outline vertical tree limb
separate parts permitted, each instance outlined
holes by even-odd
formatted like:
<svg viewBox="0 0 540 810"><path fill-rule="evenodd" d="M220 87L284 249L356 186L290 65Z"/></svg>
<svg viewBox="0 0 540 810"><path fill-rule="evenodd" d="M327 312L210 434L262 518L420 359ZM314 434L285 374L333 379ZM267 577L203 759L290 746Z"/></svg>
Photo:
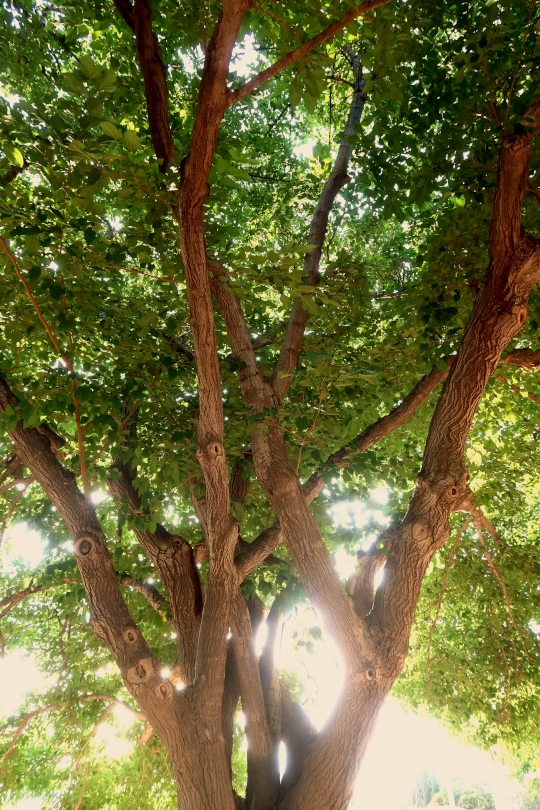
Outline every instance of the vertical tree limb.
<svg viewBox="0 0 540 810"><path fill-rule="evenodd" d="M257 810L272 810L276 804L279 796L279 769L267 721L265 704L253 638L251 622L247 606L241 593L238 589L232 607L232 615L233 643L243 711L246 718L246 734L248 741L247 761L248 765L248 780L246 798L247 807Z"/></svg>
<svg viewBox="0 0 540 810"><path fill-rule="evenodd" d="M152 13L151 0L135 0L133 7L129 0L114 0L116 8L135 35L138 58L144 80L146 98L148 109L148 118L152 143L160 165L160 172L165 173L174 159L176 151L170 128L168 104L167 74L158 40L152 29Z"/></svg>
<svg viewBox="0 0 540 810"><path fill-rule="evenodd" d="M168 597L171 610L171 626L175 629L182 681L188 685L193 683L195 675L195 662L203 604L202 587L191 547L184 538L172 535L159 523L154 532L134 528L134 532L140 544L158 572ZM141 508L140 499L133 486L125 475L120 475L114 480L108 479L108 491L118 498L127 496L130 512L139 512Z"/></svg>
<svg viewBox="0 0 540 810"><path fill-rule="evenodd" d="M316 247L306 255L304 262L304 271L309 277L309 283L313 288L319 283L320 277L319 271L323 245L327 232L329 216L338 193L351 179L347 173L350 160L354 148L349 140L355 133L355 125L361 118L366 99L363 93L365 82L362 78L360 55L354 55L353 60L354 90L347 121L333 167L319 197L310 227L309 244ZM302 347L304 334L309 315L307 310L302 305L302 296L295 299L280 354L273 373L272 382L278 403L282 402L290 385L291 375L296 367Z"/></svg>

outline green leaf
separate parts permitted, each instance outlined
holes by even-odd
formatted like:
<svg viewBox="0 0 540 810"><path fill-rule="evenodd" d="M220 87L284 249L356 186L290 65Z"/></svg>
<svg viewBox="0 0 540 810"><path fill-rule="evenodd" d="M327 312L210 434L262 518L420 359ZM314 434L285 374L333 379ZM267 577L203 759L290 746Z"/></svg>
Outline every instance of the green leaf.
<svg viewBox="0 0 540 810"><path fill-rule="evenodd" d="M111 70L105 70L102 75L94 79L94 85L98 91L110 93L115 91L116 87L117 75L115 71Z"/></svg>
<svg viewBox="0 0 540 810"><path fill-rule="evenodd" d="M306 109L309 114L314 114L317 107L318 97L307 91L303 98Z"/></svg>
<svg viewBox="0 0 540 810"><path fill-rule="evenodd" d="M30 235L25 238L25 248L28 255L34 255L38 253L41 249L41 244L37 235Z"/></svg>
<svg viewBox="0 0 540 810"><path fill-rule="evenodd" d="M316 362L327 359L330 360L334 359L332 356L324 353L319 354L313 353L307 353L304 358L310 362Z"/></svg>
<svg viewBox="0 0 540 810"><path fill-rule="evenodd" d="M80 96L85 93L86 89L83 81L72 72L61 74L65 85L69 92L73 93Z"/></svg>
<svg viewBox="0 0 540 810"><path fill-rule="evenodd" d="M132 151L137 151L141 149L141 143L139 138L137 134L132 130L126 130L123 134L123 139L128 148Z"/></svg>
<svg viewBox="0 0 540 810"><path fill-rule="evenodd" d="M311 296L307 295L303 295L300 300L301 300L301 305L304 310L313 315L317 315L319 312L319 308L316 303Z"/></svg>
<svg viewBox="0 0 540 810"><path fill-rule="evenodd" d="M289 87L289 99L290 103L293 108L297 106L300 102L302 97L302 91L303 87L300 72L295 77Z"/></svg>
<svg viewBox="0 0 540 810"><path fill-rule="evenodd" d="M3 145L3 150L7 158L11 164L18 167L22 167L24 164L24 159L23 155L19 149L11 144L7 143Z"/></svg>
<svg viewBox="0 0 540 810"><path fill-rule="evenodd" d="M100 122L100 126L104 134L113 139L117 141L122 140L122 135L115 125L109 122Z"/></svg>
<svg viewBox="0 0 540 810"><path fill-rule="evenodd" d="M88 55L81 57L79 64L80 68L84 75L89 79L95 79L101 75L101 67L95 63L93 59Z"/></svg>

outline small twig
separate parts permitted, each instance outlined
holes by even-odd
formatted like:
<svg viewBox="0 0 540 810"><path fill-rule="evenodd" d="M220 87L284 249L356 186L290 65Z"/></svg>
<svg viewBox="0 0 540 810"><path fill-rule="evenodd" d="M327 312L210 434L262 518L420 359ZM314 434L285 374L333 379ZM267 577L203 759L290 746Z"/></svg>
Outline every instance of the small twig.
<svg viewBox="0 0 540 810"><path fill-rule="evenodd" d="M502 715L501 714L503 726L505 722L505 717L507 710L509 699L510 694L511 678L511 672L508 663L506 655L502 646L500 644L499 648L502 654L507 674L507 687L505 703L503 708Z"/></svg>
<svg viewBox="0 0 540 810"><path fill-rule="evenodd" d="M6 526L8 520L11 516L18 502L22 496L26 491L29 485L34 479L27 479L29 483L25 488L19 491L13 500L3 521L2 526L0 530L0 547L1 547L4 537Z"/></svg>
<svg viewBox="0 0 540 810"><path fill-rule="evenodd" d="M296 474L298 477L302 452L306 441L314 430L316 423L321 411L323 394L325 390L324 385L320 394L318 408L314 420L310 428L303 438L301 446L299 451L296 469Z"/></svg>
<svg viewBox="0 0 540 810"><path fill-rule="evenodd" d="M141 405L143 400L141 398L136 404L125 418L120 424L118 428L118 432L120 431L132 415L137 408ZM99 452L93 458L90 463L91 465L103 454L110 444L110 440L107 440Z"/></svg>
<svg viewBox="0 0 540 810"><path fill-rule="evenodd" d="M535 4L534 0L529 5L527 26L526 27L518 56L516 61L516 65L509 92L507 107L504 123L504 133L506 136L506 128L515 82L519 72L522 55L529 32L530 24L531 24L532 12Z"/></svg>
<svg viewBox="0 0 540 810"><path fill-rule="evenodd" d="M28 296L34 307L39 318L46 330L51 341L57 350L59 355L63 356L64 354L55 338L49 325L42 314L40 309L34 297L31 292L26 280L23 276L14 255L9 249L4 239L0 235L0 241L14 268L19 278L23 285Z"/></svg>
<svg viewBox="0 0 540 810"><path fill-rule="evenodd" d="M429 669L432 659L430 655L431 651L432 636L440 613L443 598L451 565L459 543L466 529L472 522L473 518L468 518L462 526L459 531L452 547L450 555L447 563L437 607L436 614L431 626L430 630L428 643L426 669L428 676L428 699L430 696L430 674Z"/></svg>
<svg viewBox="0 0 540 810"><path fill-rule="evenodd" d="M65 578L59 583L48 586L37 586L34 588L29 587L22 591L0 600L0 608L5 608L0 614L0 620L17 605L21 601L28 596L63 585L76 581L69 578Z"/></svg>
<svg viewBox="0 0 540 810"><path fill-rule="evenodd" d="M114 264L115 263L108 262L94 250L89 247L85 248L103 262L103 265L96 265L102 269L105 267L110 267L130 273L130 274L139 275L156 280L168 283L179 284L183 284L186 282L165 277L161 277L138 270Z"/></svg>
<svg viewBox="0 0 540 810"><path fill-rule="evenodd" d="M67 354L62 351L49 325L43 315L36 300L33 295L26 280L23 276L21 272L15 257L8 247L4 239L0 236L0 241L25 289L28 296L33 305L40 320L45 327L51 341L61 357L62 361L71 373L73 373L73 365ZM73 398L75 410L75 419L77 427L78 442L79 448L79 455L84 491L87 499L90 495L90 491L87 479L82 432L79 403L75 393L76 389L76 380L72 378Z"/></svg>
<svg viewBox="0 0 540 810"><path fill-rule="evenodd" d="M527 179L527 190L529 190L534 195L538 202L540 202L540 193L538 190L531 181L530 179Z"/></svg>
<svg viewBox="0 0 540 810"><path fill-rule="evenodd" d="M481 520L477 510L473 510L473 515L478 537L484 549L484 553L492 571L500 585L504 596L511 621L520 639L523 650L529 663L532 663L526 647L521 633L515 621L508 597L506 587L502 578L496 568L487 547L483 537Z"/></svg>

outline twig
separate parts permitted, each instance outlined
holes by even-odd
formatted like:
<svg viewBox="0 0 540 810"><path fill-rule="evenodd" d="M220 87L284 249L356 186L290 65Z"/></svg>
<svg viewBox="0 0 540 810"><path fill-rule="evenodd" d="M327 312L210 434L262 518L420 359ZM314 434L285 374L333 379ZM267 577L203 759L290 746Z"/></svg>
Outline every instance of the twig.
<svg viewBox="0 0 540 810"><path fill-rule="evenodd" d="M49 325L45 319L26 281L21 272L15 257L8 247L4 239L0 236L0 240L4 249L13 265L18 276L24 287L27 294L33 305L40 320L45 327L51 341L61 357L62 361L71 373L73 373L73 365L67 354L63 353ZM75 419L77 427L79 454L85 497L89 499L90 491L87 479L82 432L79 403L75 393L76 389L76 380L72 378L73 399L75 410Z"/></svg>
<svg viewBox="0 0 540 810"><path fill-rule="evenodd" d="M511 674L506 655L502 646L500 644L499 648L502 654L507 674L507 687L505 703L503 709L501 716L503 724L504 725L505 721L505 717L507 710L509 699L510 694L511 678Z"/></svg>
<svg viewBox="0 0 540 810"><path fill-rule="evenodd" d="M9 757L22 733L31 720L40 715L70 705L70 701L66 700L59 703L41 708L28 714L23 717L16 731L12 742L2 760L2 766L0 770L0 778L3 774ZM112 710L117 704L127 709L139 720L147 721L146 715L134 709L128 704L110 695L98 694L81 696L77 699L83 702L93 700L104 700L110 703L102 714L89 739L95 734L104 716ZM75 767L77 767L82 751L81 753Z"/></svg>
<svg viewBox="0 0 540 810"><path fill-rule="evenodd" d="M314 420L310 428L303 438L299 451L296 469L296 474L298 477L302 452L306 441L314 430L316 423L321 411L323 394L325 390L324 385L320 394L318 408Z"/></svg>
<svg viewBox="0 0 540 810"><path fill-rule="evenodd" d="M89 247L85 248L88 250L104 263L101 265L96 265L103 270L103 266L115 268L131 274L139 275L163 282L177 284L183 284L186 282L165 277L161 277L138 270L114 264L115 263L108 262L94 250Z"/></svg>
<svg viewBox="0 0 540 810"><path fill-rule="evenodd" d="M1 547L4 537L7 522L14 510L16 505L26 490L27 488L26 486L24 489L18 492L16 496L13 500L3 521L2 526L0 530L0 547ZM34 481L33 477L31 480ZM31 483L31 481L28 482Z"/></svg>
<svg viewBox="0 0 540 810"><path fill-rule="evenodd" d="M22 591L7 597L6 597L0 601L0 608L5 608L0 614L0 620L17 605L21 601L28 596L66 584L73 583L75 580L68 578L64 578L60 583L48 586L37 586L34 588L29 587Z"/></svg>
<svg viewBox="0 0 540 810"><path fill-rule="evenodd" d="M506 128L515 82L519 72L521 59L525 45L529 33L530 23L531 25L532 12L535 5L535 0L529 3L528 19L521 46L516 62L516 65L509 92L507 107L504 123L504 133L506 136Z"/></svg>
<svg viewBox="0 0 540 810"><path fill-rule="evenodd" d="M426 669L428 676L428 699L430 696L430 675L429 668L432 660L430 656L432 639L433 634L440 612L448 576L453 559L459 543L465 531L474 519L472 517L467 519L460 529L455 540L447 563L437 607L436 614L431 626L430 630L428 643Z"/></svg>
<svg viewBox="0 0 540 810"><path fill-rule="evenodd" d="M515 621L508 597L506 588L503 580L496 568L490 555L483 537L481 520L477 510L473 510L473 515L478 537L483 547L486 558L493 572L501 587L504 596L511 621L520 639L523 650L529 663L532 663L526 647L521 633Z"/></svg>

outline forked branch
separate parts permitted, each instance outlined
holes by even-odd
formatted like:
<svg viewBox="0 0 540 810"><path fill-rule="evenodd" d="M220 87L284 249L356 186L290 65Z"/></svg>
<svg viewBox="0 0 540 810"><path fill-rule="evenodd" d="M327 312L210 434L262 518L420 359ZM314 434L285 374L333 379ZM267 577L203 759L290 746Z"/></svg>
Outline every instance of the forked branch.
<svg viewBox="0 0 540 810"><path fill-rule="evenodd" d="M380 6L386 4L390 0L366 0L357 7L352 9L339 20L333 23L320 33L297 48L287 54L271 66L258 74L241 87L236 90L228 92L227 105L229 107L252 93L261 85L313 51L320 45L332 38L350 23L359 17Z"/></svg>

